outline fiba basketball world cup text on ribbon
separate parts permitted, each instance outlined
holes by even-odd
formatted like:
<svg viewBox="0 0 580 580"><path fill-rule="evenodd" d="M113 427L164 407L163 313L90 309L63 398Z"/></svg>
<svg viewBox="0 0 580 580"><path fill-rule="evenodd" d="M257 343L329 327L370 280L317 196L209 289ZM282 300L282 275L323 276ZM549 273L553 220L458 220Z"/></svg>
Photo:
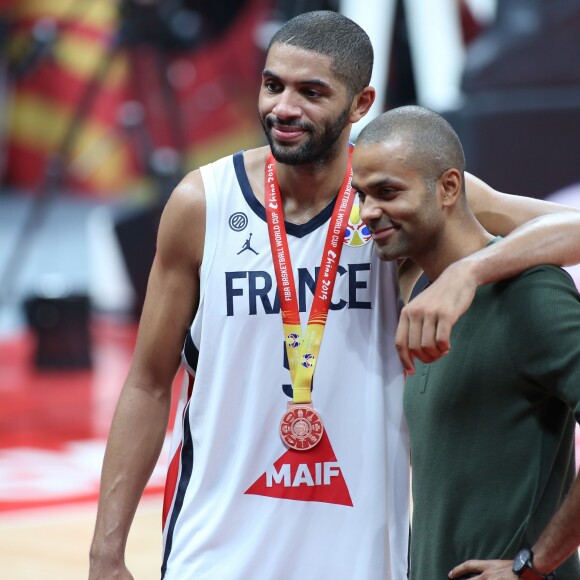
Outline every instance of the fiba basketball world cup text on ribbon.
<svg viewBox="0 0 580 580"><path fill-rule="evenodd" d="M312 305L303 339L296 292L283 213L282 199L277 179L275 161L270 153L265 170L265 204L270 244L276 275L281 306L283 330L293 389L293 399L282 419L280 426L280 434L286 445L297 450L308 450L319 442L323 432L322 420L312 406L311 390L312 380L323 335L343 245L343 240L353 202L351 161L353 149L349 147L347 171L342 183L329 225L323 252Z"/></svg>

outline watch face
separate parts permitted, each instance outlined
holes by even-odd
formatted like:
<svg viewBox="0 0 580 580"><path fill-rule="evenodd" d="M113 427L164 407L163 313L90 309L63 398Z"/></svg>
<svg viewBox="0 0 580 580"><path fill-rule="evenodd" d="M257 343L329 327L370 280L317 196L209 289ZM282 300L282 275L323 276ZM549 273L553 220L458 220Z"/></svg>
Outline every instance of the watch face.
<svg viewBox="0 0 580 580"><path fill-rule="evenodd" d="M514 573L518 574L525 570L528 566L529 561L531 556L531 552L527 549L521 549L517 554L514 560L512 569Z"/></svg>

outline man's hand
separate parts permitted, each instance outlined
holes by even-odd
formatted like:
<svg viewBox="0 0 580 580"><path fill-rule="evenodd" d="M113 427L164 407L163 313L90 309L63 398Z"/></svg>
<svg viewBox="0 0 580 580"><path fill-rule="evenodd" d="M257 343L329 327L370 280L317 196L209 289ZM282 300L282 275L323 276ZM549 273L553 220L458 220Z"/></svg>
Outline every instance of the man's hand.
<svg viewBox="0 0 580 580"><path fill-rule="evenodd" d="M518 577L512 572L513 560L469 560L457 566L450 571L449 578L454 579L459 579L463 577L469 577L475 580L517 580ZM466 576L473 573L477 574L472 576Z"/></svg>
<svg viewBox="0 0 580 580"><path fill-rule="evenodd" d="M116 564L101 561L91 558L91 563L89 573L89 580L134 580L133 576L129 571L123 562Z"/></svg>
<svg viewBox="0 0 580 580"><path fill-rule="evenodd" d="M426 363L433 362L448 353L450 349L450 337L453 326L459 318L471 305L478 285L471 273L471 261L462 260L452 264L427 288L402 309L396 336L396 347L403 365L408 374L413 374L415 369L413 361L415 357Z"/></svg>

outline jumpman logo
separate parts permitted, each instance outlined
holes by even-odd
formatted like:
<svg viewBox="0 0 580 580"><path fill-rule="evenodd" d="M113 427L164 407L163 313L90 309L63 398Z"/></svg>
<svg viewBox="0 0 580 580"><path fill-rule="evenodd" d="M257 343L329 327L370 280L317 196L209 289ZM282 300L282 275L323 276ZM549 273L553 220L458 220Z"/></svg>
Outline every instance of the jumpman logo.
<svg viewBox="0 0 580 580"><path fill-rule="evenodd" d="M255 253L254 254L258 255L258 251L257 253L251 246L250 241L252 236L251 232L249 237L245 242L242 248L237 254L238 255L242 253L243 251L248 250L249 250Z"/></svg>

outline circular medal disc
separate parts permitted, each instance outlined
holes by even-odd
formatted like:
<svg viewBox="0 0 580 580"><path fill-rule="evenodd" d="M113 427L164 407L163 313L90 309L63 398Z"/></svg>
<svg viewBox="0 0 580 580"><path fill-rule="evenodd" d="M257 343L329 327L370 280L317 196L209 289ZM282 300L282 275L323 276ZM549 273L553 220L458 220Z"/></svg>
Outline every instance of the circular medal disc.
<svg viewBox="0 0 580 580"><path fill-rule="evenodd" d="M310 449L318 444L322 436L324 429L322 421L318 414L313 410L311 406L303 405L292 405L284 415L280 423L280 434L282 439L287 446L298 451L305 451Z"/></svg>

